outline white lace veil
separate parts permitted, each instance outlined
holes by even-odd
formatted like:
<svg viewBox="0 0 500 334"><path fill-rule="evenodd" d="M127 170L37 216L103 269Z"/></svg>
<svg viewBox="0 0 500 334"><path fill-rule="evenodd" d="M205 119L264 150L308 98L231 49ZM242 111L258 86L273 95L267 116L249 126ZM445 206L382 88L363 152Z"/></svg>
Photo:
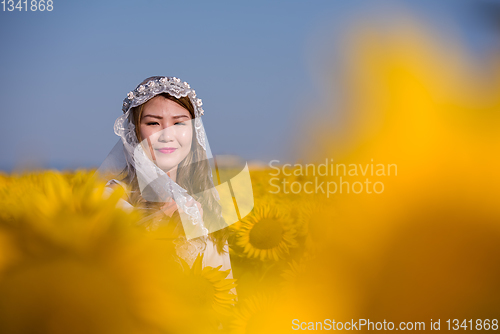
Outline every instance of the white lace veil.
<svg viewBox="0 0 500 334"><path fill-rule="evenodd" d="M207 189L202 190L210 193L218 201L219 196L213 184L212 171L213 161L212 156L201 118L203 112L201 99L197 98L194 90L186 83L175 77L166 77L156 76L147 79L128 94L123 103L123 114L115 120L114 131L120 138L105 160L97 171L98 176L107 180L120 180L127 174L129 178L136 175L142 197L148 202L164 202L170 199L174 200L182 213L180 214L185 235L187 240L204 236L227 226L222 218L216 222L204 223L200 211L193 198L188 192L175 182L157 165L153 154L153 161L144 150L148 148L147 138L143 143L139 143L136 133L133 117L132 108L139 106L159 94L166 93L178 99L182 97L188 97L194 109L194 118L189 122L193 126L197 143L193 141L192 150L202 150L201 154L193 154L192 156L203 157L190 163L206 163L208 167L208 175L209 183ZM145 220L151 219L154 215L158 214L158 210L150 210Z"/></svg>

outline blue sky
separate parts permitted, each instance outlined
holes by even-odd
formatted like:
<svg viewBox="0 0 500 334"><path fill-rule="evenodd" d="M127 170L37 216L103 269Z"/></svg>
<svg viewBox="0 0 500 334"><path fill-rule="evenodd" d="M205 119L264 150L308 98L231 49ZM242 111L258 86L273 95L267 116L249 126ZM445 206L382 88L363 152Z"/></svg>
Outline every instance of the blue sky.
<svg viewBox="0 0 500 334"><path fill-rule="evenodd" d="M56 1L52 12L0 12L0 81L1 107L0 138L2 142L0 169L6 170L25 165L54 168L98 167L118 140L113 131L114 120L121 114L121 104L127 93L145 78L154 75L176 76L190 84L204 103L205 115L203 119L212 151L216 154L236 154L247 160L292 160L297 158L293 143L308 138L300 138L301 123L322 121L308 119L307 111L321 95L321 68L316 65L327 57L335 58L336 40L351 19L361 14L386 15L391 5L370 1L220 1ZM471 48L477 51L488 48L497 35L487 33L493 28L470 19L466 14L470 1L444 1L437 5L431 1L398 1L406 4L410 10L429 19L439 30L455 23Z"/></svg>

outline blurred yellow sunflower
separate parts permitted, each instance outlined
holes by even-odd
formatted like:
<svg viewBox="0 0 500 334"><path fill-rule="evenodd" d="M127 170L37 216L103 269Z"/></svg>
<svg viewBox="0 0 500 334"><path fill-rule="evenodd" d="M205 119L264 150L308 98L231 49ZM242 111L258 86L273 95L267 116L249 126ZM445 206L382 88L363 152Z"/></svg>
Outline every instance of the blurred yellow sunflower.
<svg viewBox="0 0 500 334"><path fill-rule="evenodd" d="M289 249L297 246L296 238L296 232L293 226L293 221L286 211L267 205L263 205L254 208L253 212L241 220L241 224L237 233L237 239L236 244L243 248L243 253L250 258L260 258L260 260L273 260L277 261L281 258L284 258L289 253Z"/></svg>
<svg viewBox="0 0 500 334"><path fill-rule="evenodd" d="M283 280L280 284L280 293L284 296L286 296L286 300L291 300L296 294L304 285L311 285L304 278L308 276L309 267L311 263L313 263L310 257L305 256L298 262L294 260L287 263L288 267L283 270L280 275Z"/></svg>
<svg viewBox="0 0 500 334"><path fill-rule="evenodd" d="M332 202L316 198L313 200L303 200L296 210L297 218L296 224L298 233L301 237L305 237L305 244L307 254L312 256L322 249L321 247L329 245L333 232L336 226L337 217L338 215L334 206L332 206Z"/></svg>
<svg viewBox="0 0 500 334"><path fill-rule="evenodd" d="M293 282L299 273L303 271L302 267L299 263L294 260L288 263L289 267L282 272L281 276L284 278L285 282Z"/></svg>
<svg viewBox="0 0 500 334"><path fill-rule="evenodd" d="M47 333L122 333L127 334L168 332L175 333L199 332L204 330L206 323L189 321L194 317L201 320L209 311L200 308L195 315L180 293L186 282L178 264L172 261L175 250L171 244L156 240L133 226L141 217L138 212L126 212L115 206L121 194L119 188L107 198L103 198L104 183L97 182L90 173L63 174L56 172L47 172L1 177L0 186L0 333L11 333L42 332Z"/></svg>
<svg viewBox="0 0 500 334"><path fill-rule="evenodd" d="M227 279L230 270L223 271L219 269L223 266L213 267L208 266L202 267L203 257L203 252L195 260L191 268L188 263L181 258L179 259L187 276L184 284L187 302L192 303L194 307L199 307L207 309L211 308L220 315L228 316L232 307L235 303L236 295L232 293L236 286L236 279Z"/></svg>
<svg viewBox="0 0 500 334"><path fill-rule="evenodd" d="M278 299L278 295L271 295L257 294L246 299L239 304L235 311L235 317L232 323L231 329L232 329L231 333L236 334L269 333L279 333L284 331L288 326L282 326L279 321L277 321L280 316L276 309Z"/></svg>

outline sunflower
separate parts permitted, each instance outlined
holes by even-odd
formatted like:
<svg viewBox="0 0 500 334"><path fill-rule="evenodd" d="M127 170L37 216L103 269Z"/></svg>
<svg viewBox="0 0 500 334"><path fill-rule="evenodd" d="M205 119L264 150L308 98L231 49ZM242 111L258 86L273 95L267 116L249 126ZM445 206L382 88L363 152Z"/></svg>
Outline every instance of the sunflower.
<svg viewBox="0 0 500 334"><path fill-rule="evenodd" d="M276 294L271 295L257 294L246 299L239 304L235 311L235 317L232 323L232 334L273 333L277 333L282 332L285 327L281 326L278 321L279 314L277 314L276 309L279 300Z"/></svg>
<svg viewBox="0 0 500 334"><path fill-rule="evenodd" d="M283 271L281 276L282 276L286 283L292 282L296 279L297 275L303 271L303 270L302 266L298 265L300 264L294 260L292 260L292 261L288 263L288 268L284 270Z"/></svg>
<svg viewBox="0 0 500 334"><path fill-rule="evenodd" d="M250 258L259 258L263 261L268 259L277 261L281 258L284 258L289 253L289 249L297 246L295 238L296 234L291 217L284 211L268 205L255 207L252 213L241 220L241 224L237 233L237 239L236 244L243 248L243 253Z"/></svg>
<svg viewBox="0 0 500 334"><path fill-rule="evenodd" d="M137 212L126 212L115 206L121 194L118 190L105 199L102 196L105 184L94 181L91 174L80 173L73 176L49 172L1 177L0 186L0 333L37 332L42 328L51 333L110 333L115 332L127 334L168 332L179 333L203 331L203 323L190 321L192 315L191 310L179 293L184 283L183 274L177 264L171 260L175 252L172 245L158 241L144 234L132 225L141 217Z"/></svg>
<svg viewBox="0 0 500 334"><path fill-rule="evenodd" d="M281 273L281 277L283 280L280 284L281 289L280 293L293 303L293 299L297 292L303 289L310 284L306 279L309 277L308 273L310 270L311 263L313 263L310 258L304 257L298 262L294 260L287 263L288 267L284 269Z"/></svg>
<svg viewBox="0 0 500 334"><path fill-rule="evenodd" d="M296 211L297 217L297 228L299 236L305 238L305 244L307 252L310 255L316 254L321 248L321 246L328 245L335 227L336 227L335 222L338 220L336 211L328 201L314 200L316 201L304 201Z"/></svg>
<svg viewBox="0 0 500 334"><path fill-rule="evenodd" d="M209 266L202 267L204 253L200 253L193 263L192 267L180 257L179 259L186 275L184 283L185 293L187 302L193 304L193 306L205 309L211 308L219 315L228 316L232 307L235 303L236 295L230 290L234 291L236 279L227 279L231 269L224 271L220 270L222 265L214 268Z"/></svg>

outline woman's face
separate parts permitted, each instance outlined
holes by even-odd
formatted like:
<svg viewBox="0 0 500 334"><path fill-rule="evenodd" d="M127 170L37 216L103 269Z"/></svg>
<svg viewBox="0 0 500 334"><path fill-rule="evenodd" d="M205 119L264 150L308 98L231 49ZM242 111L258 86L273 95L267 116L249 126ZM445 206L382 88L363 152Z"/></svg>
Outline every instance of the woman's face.
<svg viewBox="0 0 500 334"><path fill-rule="evenodd" d="M141 117L140 124L140 132L145 150L149 157L154 160L160 168L166 172L170 171L176 168L181 161L188 155L191 149L193 133L191 118L189 111L177 103L161 96L157 96L145 103Z"/></svg>

